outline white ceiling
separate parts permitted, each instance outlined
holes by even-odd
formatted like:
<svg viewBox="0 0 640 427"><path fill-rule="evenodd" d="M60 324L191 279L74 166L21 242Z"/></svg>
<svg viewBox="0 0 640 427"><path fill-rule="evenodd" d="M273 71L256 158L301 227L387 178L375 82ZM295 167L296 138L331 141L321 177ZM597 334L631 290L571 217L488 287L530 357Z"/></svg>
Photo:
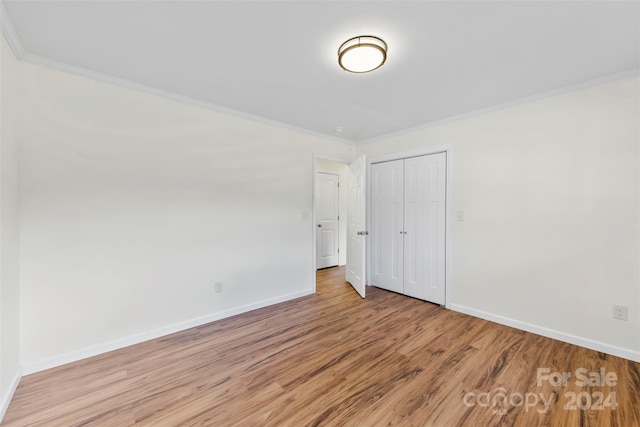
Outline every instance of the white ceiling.
<svg viewBox="0 0 640 427"><path fill-rule="evenodd" d="M344 127L342 138L355 143L571 85L639 68L640 48L640 2L471 1L385 1L165 1L28 1L4 0L5 8L28 57L41 57L303 129L329 135L336 126ZM356 75L341 70L337 64L337 48L345 39L362 34L378 35L389 44L388 63L373 73Z"/></svg>

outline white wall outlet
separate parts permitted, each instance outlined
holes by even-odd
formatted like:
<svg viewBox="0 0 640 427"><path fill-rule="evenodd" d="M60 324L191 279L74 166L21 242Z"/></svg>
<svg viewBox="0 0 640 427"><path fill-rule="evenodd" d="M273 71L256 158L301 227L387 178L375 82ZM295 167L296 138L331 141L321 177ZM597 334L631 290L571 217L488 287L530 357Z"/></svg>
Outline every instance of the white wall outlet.
<svg viewBox="0 0 640 427"><path fill-rule="evenodd" d="M464 212L462 211L457 211L456 215L457 221L464 221Z"/></svg>
<svg viewBox="0 0 640 427"><path fill-rule="evenodd" d="M613 318L615 319L627 321L628 319L628 308L629 307L625 306L614 305L613 308Z"/></svg>
<svg viewBox="0 0 640 427"><path fill-rule="evenodd" d="M215 292L218 293L222 293L223 291L223 282L221 281L217 282L215 282Z"/></svg>

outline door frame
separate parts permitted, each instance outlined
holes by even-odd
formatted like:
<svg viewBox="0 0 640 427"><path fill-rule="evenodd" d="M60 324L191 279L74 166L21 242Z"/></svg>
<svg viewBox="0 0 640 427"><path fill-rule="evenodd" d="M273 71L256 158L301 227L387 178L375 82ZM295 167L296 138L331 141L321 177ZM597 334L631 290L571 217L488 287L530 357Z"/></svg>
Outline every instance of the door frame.
<svg viewBox="0 0 640 427"><path fill-rule="evenodd" d="M371 164L378 163L445 152L446 156L445 224L445 307L450 310L453 291L452 274L452 252L451 237L452 211L451 207L452 195L452 173L453 155L452 144L441 144L407 151L390 153L390 154L368 157L367 162L366 196L367 210L367 227L371 225L372 197L371 181L369 178L371 175ZM370 247L367 247L367 261L366 259L367 278L371 278L371 273L370 269L372 264L370 258L372 252ZM371 241L367 241L368 246Z"/></svg>
<svg viewBox="0 0 640 427"><path fill-rule="evenodd" d="M313 153L312 160L312 201L311 222L312 244L312 275L313 279L312 282L312 293L316 294L316 283L317 259L317 247L316 224L317 219L316 214L317 204L318 206L316 191L317 164L317 160L323 160L346 165L347 167L350 163L350 160L332 157L319 154ZM342 182L341 185L345 185Z"/></svg>

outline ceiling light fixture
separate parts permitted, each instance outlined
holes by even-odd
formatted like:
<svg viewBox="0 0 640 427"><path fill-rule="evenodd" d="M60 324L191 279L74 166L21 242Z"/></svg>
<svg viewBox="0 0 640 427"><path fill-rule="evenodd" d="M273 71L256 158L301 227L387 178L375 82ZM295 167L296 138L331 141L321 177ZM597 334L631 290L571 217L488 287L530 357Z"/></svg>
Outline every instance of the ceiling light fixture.
<svg viewBox="0 0 640 427"><path fill-rule="evenodd" d="M346 41L338 48L338 63L344 70L355 73L364 73L372 71L380 67L385 63L387 56L387 44L380 38L373 36L357 36Z"/></svg>

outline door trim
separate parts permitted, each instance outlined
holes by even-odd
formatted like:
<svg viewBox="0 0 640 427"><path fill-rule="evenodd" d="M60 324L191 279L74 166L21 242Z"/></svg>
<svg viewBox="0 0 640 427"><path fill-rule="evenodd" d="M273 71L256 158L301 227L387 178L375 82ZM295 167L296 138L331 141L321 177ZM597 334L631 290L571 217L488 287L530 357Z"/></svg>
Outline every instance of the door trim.
<svg viewBox="0 0 640 427"><path fill-rule="evenodd" d="M368 158L367 161L366 200L367 206L367 228L371 223L371 212L372 192L370 176L371 176L371 164L378 163L445 152L446 154L446 182L445 197L446 197L445 208L445 307L450 310L453 291L452 270L452 254L451 225L453 220L451 207L452 195L452 175L453 153L452 144L443 144L425 147L418 149L381 155ZM371 260L367 258L366 266L367 270L367 278L371 277ZM371 256L371 248L367 247L367 257ZM366 245L370 245L369 240Z"/></svg>

